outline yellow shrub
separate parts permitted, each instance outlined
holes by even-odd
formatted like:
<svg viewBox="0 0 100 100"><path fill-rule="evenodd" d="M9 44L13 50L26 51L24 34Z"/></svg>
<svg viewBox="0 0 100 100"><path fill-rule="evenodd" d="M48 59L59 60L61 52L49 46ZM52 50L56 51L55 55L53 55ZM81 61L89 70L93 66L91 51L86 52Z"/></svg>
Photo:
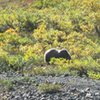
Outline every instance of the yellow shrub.
<svg viewBox="0 0 100 100"><path fill-rule="evenodd" d="M33 48L33 52L38 55L42 55L42 54L44 50L42 49L44 49L44 45L41 43L38 43L34 44Z"/></svg>
<svg viewBox="0 0 100 100"><path fill-rule="evenodd" d="M9 28L9 29L5 31L5 33L12 34L17 34L15 30L11 28Z"/></svg>
<svg viewBox="0 0 100 100"><path fill-rule="evenodd" d="M35 39L41 42L41 41L45 41L47 39L47 35L46 26L43 22L38 28L34 31L33 36Z"/></svg>
<svg viewBox="0 0 100 100"><path fill-rule="evenodd" d="M95 48L97 45L91 41L92 40L87 38L87 37L80 33L72 32L74 33L69 34L67 37L66 45L68 45L68 47L71 53L72 54L76 55L78 57L83 57L81 56L85 57L83 56L93 55Z"/></svg>

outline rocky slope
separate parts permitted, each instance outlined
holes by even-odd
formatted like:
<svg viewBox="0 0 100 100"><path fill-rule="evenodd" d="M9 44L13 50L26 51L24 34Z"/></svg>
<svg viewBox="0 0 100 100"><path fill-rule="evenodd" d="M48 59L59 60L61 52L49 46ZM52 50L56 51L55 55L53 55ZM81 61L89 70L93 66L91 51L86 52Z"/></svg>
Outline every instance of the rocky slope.
<svg viewBox="0 0 100 100"><path fill-rule="evenodd" d="M66 75L58 76L38 76L40 75L34 76L24 76L20 74L13 73L9 72L11 73L1 73L0 76L0 80L6 80L11 81L13 86L11 88L7 89L4 88L7 87L0 83L0 100L100 100L100 80L94 80L84 77L83 78L76 76L64 76ZM42 83L60 84L61 84L62 88L61 87L60 91L52 92L40 92L38 88L39 84L43 84Z"/></svg>

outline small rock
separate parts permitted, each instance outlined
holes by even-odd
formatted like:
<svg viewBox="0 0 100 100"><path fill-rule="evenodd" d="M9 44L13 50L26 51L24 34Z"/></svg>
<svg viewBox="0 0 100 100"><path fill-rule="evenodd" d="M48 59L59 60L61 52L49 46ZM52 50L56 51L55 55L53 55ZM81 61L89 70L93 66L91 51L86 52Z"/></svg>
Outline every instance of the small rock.
<svg viewBox="0 0 100 100"><path fill-rule="evenodd" d="M60 76L65 77L69 76L69 73L64 73L64 74Z"/></svg>
<svg viewBox="0 0 100 100"><path fill-rule="evenodd" d="M25 94L24 92L23 97L26 97L26 93Z"/></svg>
<svg viewBox="0 0 100 100"><path fill-rule="evenodd" d="M47 95L46 94L42 94L41 97L47 97Z"/></svg>
<svg viewBox="0 0 100 100"><path fill-rule="evenodd" d="M7 100L7 96L5 96L7 95L3 96L3 100Z"/></svg>
<svg viewBox="0 0 100 100"><path fill-rule="evenodd" d="M32 97L31 95L32 100L36 100L37 98L37 97L33 95Z"/></svg>
<svg viewBox="0 0 100 100"><path fill-rule="evenodd" d="M3 96L3 93L1 93L0 96Z"/></svg>
<svg viewBox="0 0 100 100"><path fill-rule="evenodd" d="M12 99L16 96L13 95L12 94L10 98Z"/></svg>
<svg viewBox="0 0 100 100"><path fill-rule="evenodd" d="M46 100L48 99L42 98L39 100Z"/></svg>
<svg viewBox="0 0 100 100"><path fill-rule="evenodd" d="M91 93L87 93L86 96L86 97L90 97L91 95Z"/></svg>
<svg viewBox="0 0 100 100"><path fill-rule="evenodd" d="M85 96L86 94L84 90L81 90L79 94L79 96Z"/></svg>
<svg viewBox="0 0 100 100"><path fill-rule="evenodd" d="M86 92L90 91L90 88L86 88L85 91Z"/></svg>
<svg viewBox="0 0 100 100"><path fill-rule="evenodd" d="M26 96L24 99L24 100L28 100Z"/></svg>
<svg viewBox="0 0 100 100"><path fill-rule="evenodd" d="M67 96L69 94L67 93L62 93L62 96Z"/></svg>
<svg viewBox="0 0 100 100"><path fill-rule="evenodd" d="M70 91L70 92L74 92L78 90L74 87L75 88L71 88Z"/></svg>
<svg viewBox="0 0 100 100"><path fill-rule="evenodd" d="M98 91L96 94L95 92L95 96L100 96L100 93Z"/></svg>
<svg viewBox="0 0 100 100"><path fill-rule="evenodd" d="M16 100L20 100L20 96L15 96L15 98Z"/></svg>
<svg viewBox="0 0 100 100"><path fill-rule="evenodd" d="M76 100L85 100L85 97L81 97L83 98L79 98Z"/></svg>
<svg viewBox="0 0 100 100"><path fill-rule="evenodd" d="M87 93L86 96L86 98L88 98L92 99L93 97L91 93Z"/></svg>
<svg viewBox="0 0 100 100"><path fill-rule="evenodd" d="M56 100L60 99L59 98L58 95L55 95L54 98Z"/></svg>

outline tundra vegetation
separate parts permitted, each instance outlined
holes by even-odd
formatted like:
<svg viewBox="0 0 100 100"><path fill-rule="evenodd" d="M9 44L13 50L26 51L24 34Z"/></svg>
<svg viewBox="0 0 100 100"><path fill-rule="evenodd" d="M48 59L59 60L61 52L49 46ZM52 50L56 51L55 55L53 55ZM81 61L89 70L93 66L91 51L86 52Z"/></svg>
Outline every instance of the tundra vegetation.
<svg viewBox="0 0 100 100"><path fill-rule="evenodd" d="M51 75L49 74L58 75L63 74L67 72L68 72L73 75L74 74L83 70L86 70L90 78L100 79L100 12L99 14L100 8L100 1L98 0L28 0L11 0L7 1L3 0L0 0L0 72L13 70L19 72L21 69L23 74L30 74ZM67 49L70 53L72 60L68 61L64 59L57 59L53 58L50 63L52 64L47 66L44 62L44 52L51 48L57 48L61 49L63 48Z"/></svg>

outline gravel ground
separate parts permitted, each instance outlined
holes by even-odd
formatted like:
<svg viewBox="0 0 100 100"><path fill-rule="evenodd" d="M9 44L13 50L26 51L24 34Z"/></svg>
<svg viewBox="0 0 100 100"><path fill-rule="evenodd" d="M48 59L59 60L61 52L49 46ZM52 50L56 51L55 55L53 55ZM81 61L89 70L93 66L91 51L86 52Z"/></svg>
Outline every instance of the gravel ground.
<svg viewBox="0 0 100 100"><path fill-rule="evenodd" d="M83 78L76 76L63 76L65 75L59 76L38 76L40 75L34 76L22 76L21 74L17 74L12 72L13 73L9 72L11 73L1 73L0 75L0 79L9 80L13 82L13 88L9 90L5 90L3 86L1 84L0 87L0 100L100 100L100 80L94 80L84 77ZM45 93L39 91L37 87L38 87L38 85L42 83L46 83L46 82L55 84L58 83L62 85L62 87L60 91L59 92Z"/></svg>

